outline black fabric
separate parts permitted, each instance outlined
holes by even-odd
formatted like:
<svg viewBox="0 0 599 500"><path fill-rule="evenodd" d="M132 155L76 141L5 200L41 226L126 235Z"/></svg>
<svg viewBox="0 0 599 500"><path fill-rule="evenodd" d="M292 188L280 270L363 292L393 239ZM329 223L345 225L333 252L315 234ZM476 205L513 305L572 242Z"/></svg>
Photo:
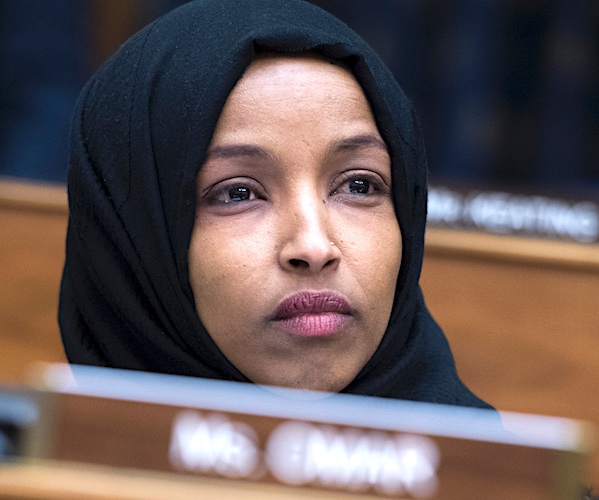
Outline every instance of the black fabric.
<svg viewBox="0 0 599 500"><path fill-rule="evenodd" d="M66 354L71 362L232 380L248 381L215 346L196 314L188 276L187 252L194 220L195 181L224 101L259 49L286 52L317 51L348 66L363 87L392 156L395 209L402 229L403 255L393 311L386 333L373 358L343 392L471 406L487 407L459 381L446 339L427 311L418 283L422 261L426 212L426 157L416 117L409 101L377 55L347 26L313 5L296 0L196 0L168 14L132 37L95 75L82 92L73 120L69 183L70 214L59 317Z"/></svg>

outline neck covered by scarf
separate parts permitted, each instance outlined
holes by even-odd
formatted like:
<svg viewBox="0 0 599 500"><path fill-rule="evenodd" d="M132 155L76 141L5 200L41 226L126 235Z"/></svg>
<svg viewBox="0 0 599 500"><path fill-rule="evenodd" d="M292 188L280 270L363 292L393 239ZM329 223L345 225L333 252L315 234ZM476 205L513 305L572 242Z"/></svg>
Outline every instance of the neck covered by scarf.
<svg viewBox="0 0 599 500"><path fill-rule="evenodd" d="M402 230L403 254L391 318L381 344L369 362L343 392L469 406L488 407L459 381L447 340L426 309L418 283L423 258L426 211L426 158L417 120L411 104L379 57L347 26L315 6L298 0L196 0L166 15L132 37L97 72L81 93L73 120L69 180L70 211L66 261L61 289L59 320L66 353L70 362L229 380L248 381L218 349L198 318L188 277L188 249L194 221L196 178L227 96L258 52L267 51L285 53L316 52L349 68L363 88L392 159L394 207Z"/></svg>

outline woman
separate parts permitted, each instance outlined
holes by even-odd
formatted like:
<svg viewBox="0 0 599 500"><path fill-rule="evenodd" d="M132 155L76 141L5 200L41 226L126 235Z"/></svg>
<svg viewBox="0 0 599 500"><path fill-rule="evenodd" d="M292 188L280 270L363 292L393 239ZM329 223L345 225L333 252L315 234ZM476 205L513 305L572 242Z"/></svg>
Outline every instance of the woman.
<svg viewBox="0 0 599 500"><path fill-rule="evenodd" d="M489 407L460 383L446 339L426 309L418 284L422 261L426 208L426 158L413 107L378 57L354 32L322 10L298 0L198 0L175 10L132 37L94 76L80 97L73 124L69 186L70 218L59 317L65 349L70 362L478 407Z"/></svg>

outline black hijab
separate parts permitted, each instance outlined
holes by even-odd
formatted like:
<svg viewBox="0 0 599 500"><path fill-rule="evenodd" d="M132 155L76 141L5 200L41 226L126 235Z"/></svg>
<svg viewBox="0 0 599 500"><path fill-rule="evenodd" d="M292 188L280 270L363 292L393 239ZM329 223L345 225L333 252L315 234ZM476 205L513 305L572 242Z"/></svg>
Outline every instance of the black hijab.
<svg viewBox="0 0 599 500"><path fill-rule="evenodd" d="M395 208L402 232L403 255L391 319L381 344L369 362L343 392L469 406L486 406L459 381L447 340L426 309L418 283L422 263L426 212L426 158L417 120L411 104L379 57L347 26L315 6L298 0L196 0L166 15L132 37L105 63L82 91L73 119L69 179L70 210L66 261L62 283L59 317L65 351L70 362L230 380L247 381L216 346L197 317L188 276L188 252L195 211L195 181L225 100L258 51L295 52L316 51L347 66L359 81L372 107L381 134L391 153Z"/></svg>

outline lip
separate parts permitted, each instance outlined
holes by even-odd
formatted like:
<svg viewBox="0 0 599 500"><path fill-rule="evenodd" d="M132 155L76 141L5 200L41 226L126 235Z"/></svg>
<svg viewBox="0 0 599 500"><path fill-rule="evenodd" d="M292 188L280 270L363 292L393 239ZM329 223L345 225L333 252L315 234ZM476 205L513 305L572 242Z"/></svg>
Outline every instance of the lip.
<svg viewBox="0 0 599 500"><path fill-rule="evenodd" d="M274 313L273 321L285 330L292 334L304 337L323 337L333 335L343 329L351 319L352 309L346 298L334 293L325 291L307 291L290 296L281 302Z"/></svg>

